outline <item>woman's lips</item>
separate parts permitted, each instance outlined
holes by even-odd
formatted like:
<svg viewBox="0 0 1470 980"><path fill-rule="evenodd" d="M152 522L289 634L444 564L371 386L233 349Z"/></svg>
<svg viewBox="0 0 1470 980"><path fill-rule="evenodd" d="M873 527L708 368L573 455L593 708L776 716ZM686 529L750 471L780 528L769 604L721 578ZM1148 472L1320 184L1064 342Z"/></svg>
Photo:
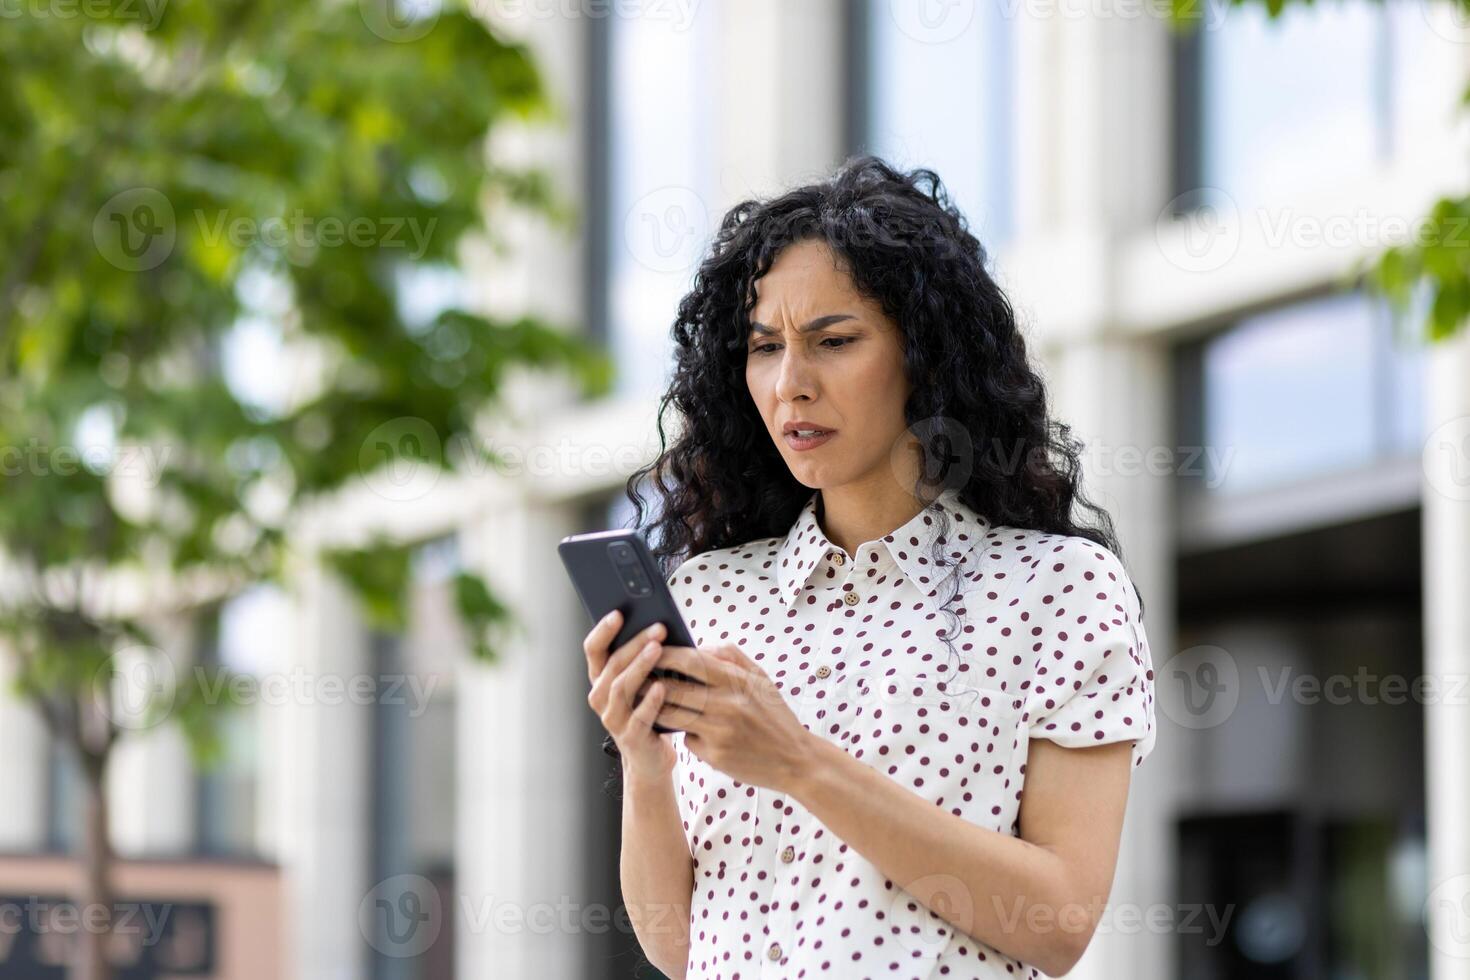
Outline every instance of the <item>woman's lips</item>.
<svg viewBox="0 0 1470 980"><path fill-rule="evenodd" d="M786 433L784 437L791 448L799 452L810 450L818 447L828 442L837 434L837 430L824 430L813 436L801 436L794 432Z"/></svg>

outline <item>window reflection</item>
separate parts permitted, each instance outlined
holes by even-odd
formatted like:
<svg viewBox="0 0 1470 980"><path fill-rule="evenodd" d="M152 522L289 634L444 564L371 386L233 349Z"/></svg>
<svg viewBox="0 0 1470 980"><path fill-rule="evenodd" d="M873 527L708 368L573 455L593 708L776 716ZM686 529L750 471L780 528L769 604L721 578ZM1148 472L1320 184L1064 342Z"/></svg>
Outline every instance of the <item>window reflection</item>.
<svg viewBox="0 0 1470 980"><path fill-rule="evenodd" d="M1205 458L1207 488L1231 494L1364 465L1392 455L1415 453L1423 437L1422 411L1424 351L1415 340L1396 336L1386 304L1358 291L1301 302L1244 319L1202 344L1200 355L1203 443L1213 449Z"/></svg>
<svg viewBox="0 0 1470 980"><path fill-rule="evenodd" d="M259 697L249 697L242 703L221 703L214 708L220 749L216 760L199 772L197 788L198 846L202 853L241 856L255 855L260 851L258 810L262 765L261 727L266 721ZM289 597L275 585L257 585L225 601L204 620L205 637L197 657L211 683L240 674L256 681L281 668L278 658L290 628ZM233 691L233 685L222 683L218 690Z"/></svg>
<svg viewBox="0 0 1470 980"><path fill-rule="evenodd" d="M1014 234L1013 181L1015 146L1014 99L1014 18L1005 16L1005 4L951 5L941 18L926 17L921 3L911 8L881 0L865 0L867 74L866 99L869 110L861 137L862 149L879 154L903 169L926 165L937 171L983 246L991 250Z"/></svg>
<svg viewBox="0 0 1470 980"><path fill-rule="evenodd" d="M691 6L686 17L664 16L609 16L608 169L608 331L618 393L645 392L666 382L670 364L670 333L679 297L687 290L716 216L714 85L716 81L715 4Z"/></svg>
<svg viewBox="0 0 1470 980"><path fill-rule="evenodd" d="M1198 91L1197 102L1179 118L1188 154L1198 158L1184 161L1178 192L1223 191L1239 208L1284 203L1296 195L1364 180L1394 157L1409 152L1426 106L1439 106L1437 94L1443 87L1442 61L1434 49L1443 47L1416 5L1352 0L1328 4L1289 4L1275 20L1262 4L1228 5L1222 0L1209 0L1201 29L1186 42L1197 56L1182 62L1186 77L1177 80L1178 91Z"/></svg>

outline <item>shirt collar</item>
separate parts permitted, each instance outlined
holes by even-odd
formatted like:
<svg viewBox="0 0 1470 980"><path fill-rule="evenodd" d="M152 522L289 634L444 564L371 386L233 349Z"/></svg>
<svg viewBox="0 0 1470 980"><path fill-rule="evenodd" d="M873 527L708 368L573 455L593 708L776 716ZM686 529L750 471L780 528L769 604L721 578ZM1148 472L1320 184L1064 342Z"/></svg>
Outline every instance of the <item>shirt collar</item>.
<svg viewBox="0 0 1470 980"><path fill-rule="evenodd" d="M941 513L949 518L946 554L951 560L962 561L984 538L990 522L960 500L958 490L948 487L931 503L902 526L878 539L862 543L851 558L860 563L868 561L874 552L886 553L908 579L929 599L935 595L949 574L948 570L937 570L932 555L933 546L942 529ZM777 573L780 595L786 604L791 605L811 580L814 573L841 550L826 537L816 517L816 512L820 491L814 491L779 546L777 557Z"/></svg>

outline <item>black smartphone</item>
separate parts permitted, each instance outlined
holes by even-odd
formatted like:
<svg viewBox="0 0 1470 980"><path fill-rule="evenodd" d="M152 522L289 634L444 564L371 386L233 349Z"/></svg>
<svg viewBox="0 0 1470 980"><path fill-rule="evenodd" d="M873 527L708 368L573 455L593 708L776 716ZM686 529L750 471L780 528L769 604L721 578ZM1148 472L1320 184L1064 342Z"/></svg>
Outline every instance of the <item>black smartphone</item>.
<svg viewBox="0 0 1470 980"><path fill-rule="evenodd" d="M643 629L658 622L666 625L665 645L695 647L694 642L652 554L637 531L623 529L572 535L559 541L558 553L586 610L594 623L615 608L622 613L622 624L609 649L615 651ZM674 669L655 667L650 672L650 677L672 677L696 683L703 683ZM661 733L676 731L655 721L652 728ZM604 744L605 749L612 740L609 735Z"/></svg>

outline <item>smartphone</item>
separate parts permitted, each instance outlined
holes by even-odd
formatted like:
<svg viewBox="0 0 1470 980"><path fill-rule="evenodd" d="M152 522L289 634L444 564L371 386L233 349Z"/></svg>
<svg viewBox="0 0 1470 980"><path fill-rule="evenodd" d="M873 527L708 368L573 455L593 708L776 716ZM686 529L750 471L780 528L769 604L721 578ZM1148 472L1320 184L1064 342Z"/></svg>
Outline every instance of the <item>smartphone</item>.
<svg viewBox="0 0 1470 980"><path fill-rule="evenodd" d="M644 628L662 622L666 627L665 645L695 647L694 642L653 556L638 532L624 529L572 535L560 540L558 551L569 576L593 623L616 608L623 614L622 624L609 649L615 651ZM649 672L649 677L671 677L696 683L703 683L674 669L655 667ZM652 726L657 733L680 731L664 726L655 721ZM609 735L604 744L605 749L612 740Z"/></svg>

